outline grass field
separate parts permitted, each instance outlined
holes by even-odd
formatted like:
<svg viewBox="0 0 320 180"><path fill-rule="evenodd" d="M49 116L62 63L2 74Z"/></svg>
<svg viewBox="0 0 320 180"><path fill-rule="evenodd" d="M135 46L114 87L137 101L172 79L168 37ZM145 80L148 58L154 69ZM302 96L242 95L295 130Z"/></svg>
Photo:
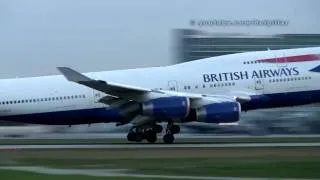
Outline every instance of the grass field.
<svg viewBox="0 0 320 180"><path fill-rule="evenodd" d="M0 152L0 166L37 166L64 169L80 169L84 171L90 169L99 170L108 169L126 169L131 173L158 175L209 176L260 177L295 178L320 178L320 148L311 147L282 148L196 148L144 149L106 149L52 150L18 150L4 151ZM69 179L101 179L101 177L91 177L75 175L47 175L13 171L5 170L0 170L0 179L31 179L44 178L48 179L52 178ZM125 179L131 179L127 177L122 177Z"/></svg>

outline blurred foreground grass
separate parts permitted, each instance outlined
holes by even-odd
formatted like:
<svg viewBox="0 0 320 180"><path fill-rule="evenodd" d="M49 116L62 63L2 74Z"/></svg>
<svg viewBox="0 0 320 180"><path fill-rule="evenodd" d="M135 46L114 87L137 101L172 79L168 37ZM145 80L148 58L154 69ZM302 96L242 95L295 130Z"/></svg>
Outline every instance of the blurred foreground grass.
<svg viewBox="0 0 320 180"><path fill-rule="evenodd" d="M320 147L291 147L289 148L280 147L276 148L187 148L131 149L96 149L92 150L88 149L68 150L23 150L0 152L0 166L36 166L60 168L84 169L127 169L135 173L145 174L205 176L264 177L291 178L311 178L320 179ZM0 178L2 180L4 175L7 174L8 179L14 179L15 174L8 171L1 171ZM82 178L74 177L78 179Z"/></svg>
<svg viewBox="0 0 320 180"><path fill-rule="evenodd" d="M142 178L124 177L97 177L91 176L71 175L54 175L42 174L29 172L25 172L6 170L0 170L0 176L1 180L58 180L56 179L63 180L104 180L108 179L113 180L111 179L124 180L138 180Z"/></svg>

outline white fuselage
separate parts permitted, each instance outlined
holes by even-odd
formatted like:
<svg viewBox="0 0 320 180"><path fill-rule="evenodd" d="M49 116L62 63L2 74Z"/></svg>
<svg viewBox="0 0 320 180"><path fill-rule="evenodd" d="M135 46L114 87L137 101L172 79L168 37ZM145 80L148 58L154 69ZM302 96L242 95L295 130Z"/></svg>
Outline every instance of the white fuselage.
<svg viewBox="0 0 320 180"><path fill-rule="evenodd" d="M320 55L318 60L308 56L317 56L320 52L320 48L303 48L299 49L268 51L254 52L235 54L209 58L170 66L98 72L84 73L91 78L140 87L155 89L204 94L220 94L242 92L255 96L279 94L277 98L284 94L304 92L316 92L320 90L320 79L319 72L309 71L320 65ZM65 112L77 110L88 110L104 108L108 106L96 101L106 94L67 80L61 75L48 76L0 80L0 115L3 120L10 119L11 116L17 116L24 119L23 115L27 115L38 114L38 118L44 119L35 122L47 124L45 121L45 113L61 112ZM294 101L291 106L310 103L309 99L301 101ZM295 61L291 56L305 56L306 60L300 57ZM247 109L271 107L274 105L266 105L261 107L251 107ZM71 119L76 119L77 113L73 113ZM51 124L64 124L63 120L60 121L56 123L48 123ZM106 117L106 122L114 121ZM272 62L262 60L266 59L273 59ZM310 99L318 95L313 93ZM286 62L286 57L292 62ZM287 103L282 106L287 106L291 104ZM63 117L63 114L55 118ZM90 113L87 118L91 118ZM279 62L276 61L279 56ZM98 117L103 119L102 115ZM71 122L65 122L66 125Z"/></svg>

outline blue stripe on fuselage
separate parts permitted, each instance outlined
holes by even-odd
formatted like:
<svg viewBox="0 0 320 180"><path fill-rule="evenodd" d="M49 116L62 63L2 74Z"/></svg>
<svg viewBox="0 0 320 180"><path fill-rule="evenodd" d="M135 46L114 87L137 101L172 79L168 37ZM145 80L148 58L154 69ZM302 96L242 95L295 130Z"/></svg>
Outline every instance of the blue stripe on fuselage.
<svg viewBox="0 0 320 180"><path fill-rule="evenodd" d="M119 115L119 111L115 109L97 108L92 109L88 109L74 110L65 111L49 112L43 113L27 114L8 116L4 116L0 117L0 120L20 122L24 123L37 124L59 125L80 124L98 123L103 122L118 122L124 120Z"/></svg>
<svg viewBox="0 0 320 180"><path fill-rule="evenodd" d="M243 104L242 105L242 110L244 111L257 109L270 108L285 107L303 105L309 104L316 103L320 102L320 90L316 90L312 91L303 91L297 92L279 93L271 94L257 95L251 96L252 100Z"/></svg>
<svg viewBox="0 0 320 180"><path fill-rule="evenodd" d="M96 108L94 109L87 109L66 111L52 112L41 113L9 116L0 117L0 120L14 121L19 122L38 124L63 125L76 124L83 124L105 122L118 122L122 120L117 109L109 110L105 108ZM243 103L241 109L243 111L266 108L285 107L291 106L302 105L320 102L320 90L313 91L306 91L298 92L282 93L272 94L258 95L252 96L252 100L249 102Z"/></svg>

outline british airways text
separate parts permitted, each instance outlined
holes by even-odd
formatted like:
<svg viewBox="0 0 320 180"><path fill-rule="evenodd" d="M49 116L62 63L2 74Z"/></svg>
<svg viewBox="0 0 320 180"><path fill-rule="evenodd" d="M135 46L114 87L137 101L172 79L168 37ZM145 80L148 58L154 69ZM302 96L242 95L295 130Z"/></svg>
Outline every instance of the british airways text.
<svg viewBox="0 0 320 180"><path fill-rule="evenodd" d="M247 79L252 78L252 79L267 78L280 77L295 76L299 75L299 72L297 67L291 67L293 68L288 68L270 69L254 70L250 73L247 71L229 72L219 73L207 74L203 74L203 78L204 82L213 82L230 81Z"/></svg>

